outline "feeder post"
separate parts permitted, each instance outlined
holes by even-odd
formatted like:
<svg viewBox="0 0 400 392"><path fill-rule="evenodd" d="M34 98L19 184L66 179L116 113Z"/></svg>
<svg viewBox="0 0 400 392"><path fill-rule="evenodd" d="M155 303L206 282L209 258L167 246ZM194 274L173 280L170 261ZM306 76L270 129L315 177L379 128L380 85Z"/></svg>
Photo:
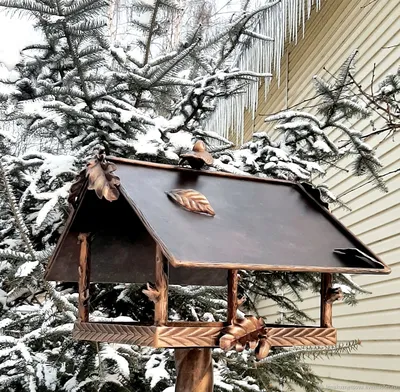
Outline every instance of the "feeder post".
<svg viewBox="0 0 400 392"><path fill-rule="evenodd" d="M156 248L155 273L155 285L158 292L158 298L155 304L155 311L154 322L156 326L161 326L166 324L168 320L168 261L162 252L161 248L157 243Z"/></svg>
<svg viewBox="0 0 400 392"><path fill-rule="evenodd" d="M321 273L321 300L320 319L321 327L326 328L332 328L332 302L328 300L332 287L332 273Z"/></svg>
<svg viewBox="0 0 400 392"><path fill-rule="evenodd" d="M175 392L213 392L213 375L212 352L211 348L189 348L187 349L175 349L175 358L177 377Z"/></svg>
<svg viewBox="0 0 400 392"><path fill-rule="evenodd" d="M79 288L79 293L78 314L80 322L89 322L89 297L90 275L90 266L91 262L90 253L90 233L80 233L78 237L80 244L80 252L78 272L79 278L78 284Z"/></svg>

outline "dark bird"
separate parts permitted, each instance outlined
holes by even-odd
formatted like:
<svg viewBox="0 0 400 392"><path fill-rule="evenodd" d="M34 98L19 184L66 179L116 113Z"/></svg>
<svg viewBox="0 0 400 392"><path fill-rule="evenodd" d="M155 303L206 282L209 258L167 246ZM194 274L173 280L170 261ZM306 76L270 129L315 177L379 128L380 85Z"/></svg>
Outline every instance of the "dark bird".
<svg viewBox="0 0 400 392"><path fill-rule="evenodd" d="M204 165L212 166L214 160L210 153L207 151L206 146L204 142L199 139L194 145L192 151L182 154L180 157L179 165L182 165L186 162L194 169L200 170Z"/></svg>

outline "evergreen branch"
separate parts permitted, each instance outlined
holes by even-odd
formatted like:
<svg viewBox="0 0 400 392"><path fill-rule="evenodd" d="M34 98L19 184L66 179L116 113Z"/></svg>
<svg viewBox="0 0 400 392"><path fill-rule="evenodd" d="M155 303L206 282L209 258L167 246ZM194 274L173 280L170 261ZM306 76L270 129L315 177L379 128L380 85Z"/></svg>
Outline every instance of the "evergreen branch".
<svg viewBox="0 0 400 392"><path fill-rule="evenodd" d="M347 342L342 342L334 346L305 346L299 348L295 347L276 354L271 355L259 361L256 365L258 367L268 366L269 363L279 360L286 359L289 357L310 357L315 358L328 355L328 356L332 356L344 354L347 354L358 349L361 344L360 340L355 340Z"/></svg>

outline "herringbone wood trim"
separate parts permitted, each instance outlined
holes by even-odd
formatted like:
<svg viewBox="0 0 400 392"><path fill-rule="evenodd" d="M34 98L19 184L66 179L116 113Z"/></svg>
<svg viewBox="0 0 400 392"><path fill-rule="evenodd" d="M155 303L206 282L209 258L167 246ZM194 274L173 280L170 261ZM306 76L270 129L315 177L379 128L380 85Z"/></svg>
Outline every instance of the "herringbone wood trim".
<svg viewBox="0 0 400 392"><path fill-rule="evenodd" d="M121 324L88 322L88 323L77 322L74 327L73 332L73 338L80 340L119 343L129 344L142 346L179 348L186 347L218 347L219 338L223 327L196 326L176 327L164 326L160 327L152 326L125 325ZM336 328L302 328L284 327L274 328L266 327L266 339L270 346L306 346L319 345L323 346L336 344Z"/></svg>
<svg viewBox="0 0 400 392"><path fill-rule="evenodd" d="M156 330L156 327L152 326L138 326L118 324L108 323L96 323L92 322L86 323L82 323L76 322L73 331L73 339L82 340L104 342L120 343L143 346L154 346L154 338Z"/></svg>
<svg viewBox="0 0 400 392"><path fill-rule="evenodd" d="M158 347L214 347L218 346L218 338L223 327L198 327L200 326L193 327L190 326L186 327L157 327L157 336L155 340L155 346Z"/></svg>
<svg viewBox="0 0 400 392"><path fill-rule="evenodd" d="M336 328L291 328L283 327L281 328L267 328L267 340L271 346L308 346L319 345L323 346L336 344L337 339L336 334Z"/></svg>

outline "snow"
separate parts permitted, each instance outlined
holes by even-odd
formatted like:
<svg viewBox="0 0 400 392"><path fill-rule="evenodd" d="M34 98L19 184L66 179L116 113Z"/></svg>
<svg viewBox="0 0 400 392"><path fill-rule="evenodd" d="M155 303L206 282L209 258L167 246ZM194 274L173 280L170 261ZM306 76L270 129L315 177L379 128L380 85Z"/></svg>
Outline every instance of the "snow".
<svg viewBox="0 0 400 392"><path fill-rule="evenodd" d="M41 170L44 171L48 170L51 174L51 181L57 176L66 172L73 173L72 169L76 161L76 158L70 155L52 155L48 154L43 156L48 157L43 163Z"/></svg>
<svg viewBox="0 0 400 392"><path fill-rule="evenodd" d="M55 194L50 200L46 202L37 215L36 221L36 225L39 227L41 226L47 217L50 213L56 206L58 202L58 198ZM64 188L66 189L59 188L60 192L60 194L64 194L63 193L68 195L68 191L70 187L69 183L68 186ZM63 192L63 190L65 191L67 192Z"/></svg>
<svg viewBox="0 0 400 392"><path fill-rule="evenodd" d="M39 363L36 368L36 376L38 379L39 383L43 385L51 391L55 391L57 386L57 370L56 368L49 365L50 364L45 364Z"/></svg>
<svg viewBox="0 0 400 392"><path fill-rule="evenodd" d="M106 359L115 362L118 367L118 371L124 378L129 379L130 374L129 365L128 361L122 356L114 349L108 344L104 343L106 344L103 344L99 354L101 359L102 360Z"/></svg>
<svg viewBox="0 0 400 392"><path fill-rule="evenodd" d="M330 153L332 151L330 147L323 141L319 139L315 143L314 141L313 148L314 148L318 150L322 150L323 152Z"/></svg>
<svg viewBox="0 0 400 392"><path fill-rule="evenodd" d="M54 24L55 23L65 20L65 17L64 16L52 15L48 15L50 16L46 16L46 18L49 22Z"/></svg>
<svg viewBox="0 0 400 392"><path fill-rule="evenodd" d="M31 274L31 273L38 265L38 261L30 261L22 264L17 270L15 274L16 277L25 277Z"/></svg>
<svg viewBox="0 0 400 392"><path fill-rule="evenodd" d="M190 133L181 131L175 133L171 133L168 135L171 143L173 144L175 148L179 148L179 147L191 150L193 146L193 137Z"/></svg>
<svg viewBox="0 0 400 392"><path fill-rule="evenodd" d="M155 127L156 127L162 130L172 129L176 129L180 126L182 126L185 120L184 116L180 114L180 115L175 116L168 120L165 117L159 116L153 119Z"/></svg>
<svg viewBox="0 0 400 392"><path fill-rule="evenodd" d="M125 63L127 59L126 53L125 52L123 48L115 47L111 47L111 52L121 61Z"/></svg>
<svg viewBox="0 0 400 392"><path fill-rule="evenodd" d="M346 294L350 294L356 292L352 288L346 285L342 284L335 283L332 287L335 289L338 288L340 288L342 292Z"/></svg>
<svg viewBox="0 0 400 392"><path fill-rule="evenodd" d="M168 372L165 368L166 362L164 355L160 354L153 354L150 358L148 362L146 363L146 367L145 378L150 381L150 388L152 389L163 379L169 380L170 376Z"/></svg>
<svg viewBox="0 0 400 392"><path fill-rule="evenodd" d="M24 313L34 313L39 311L40 310L40 306L38 305L21 305L16 307L13 309L17 312Z"/></svg>

